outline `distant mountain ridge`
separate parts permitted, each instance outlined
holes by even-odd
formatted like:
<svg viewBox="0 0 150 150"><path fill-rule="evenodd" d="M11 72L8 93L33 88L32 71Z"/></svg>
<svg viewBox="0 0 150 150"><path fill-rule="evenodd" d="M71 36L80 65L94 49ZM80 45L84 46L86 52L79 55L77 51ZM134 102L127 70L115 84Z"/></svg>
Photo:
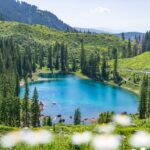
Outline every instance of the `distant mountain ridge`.
<svg viewBox="0 0 150 150"><path fill-rule="evenodd" d="M22 2L14 0L0 0L0 20L11 21L15 21L24 23L29 24L38 24L48 26L48 27L57 29L63 31L70 30L68 31L73 31L74 29L60 20L52 13L48 11L39 10L36 6L28 4L29 3L23 2Z"/></svg>
<svg viewBox="0 0 150 150"><path fill-rule="evenodd" d="M80 32L87 32L99 34L104 33L109 34L113 34L118 37L121 38L122 38L122 33L121 32L119 33L115 33L115 31L110 29L102 28L97 29L91 28L83 28L75 27L76 30ZM141 37L145 34L141 32L124 32L125 38L127 40L130 38L132 40L136 39L135 38L135 37L139 37L140 36ZM118 32L117 30L116 32Z"/></svg>
<svg viewBox="0 0 150 150"><path fill-rule="evenodd" d="M130 38L132 40L136 39L134 38L136 37L140 37L138 36L142 37L144 34L145 33L137 32L125 32L124 35L126 40L128 40ZM121 38L122 37L122 33L118 34L114 34L117 36Z"/></svg>

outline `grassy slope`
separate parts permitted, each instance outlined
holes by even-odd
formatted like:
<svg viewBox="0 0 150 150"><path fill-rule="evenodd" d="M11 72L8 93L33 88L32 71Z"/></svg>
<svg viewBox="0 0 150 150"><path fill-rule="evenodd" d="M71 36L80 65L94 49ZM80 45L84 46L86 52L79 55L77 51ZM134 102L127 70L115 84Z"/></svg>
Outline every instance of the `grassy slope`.
<svg viewBox="0 0 150 150"><path fill-rule="evenodd" d="M78 52L80 48L80 43L81 39L84 39L85 48L89 51L94 49L107 50L109 47L114 46L120 47L120 46L125 42L120 39L116 37L113 35L105 34L101 34L93 35L81 33L71 33L61 32L44 26L38 25L28 25L20 23L14 22L1 22L0 20L0 36L12 36L16 39L16 43L18 43L22 46L19 46L23 49L24 46L30 45L30 47L32 51L36 49L38 50L40 46L39 45L47 47L48 45L53 43L57 41L60 42L64 42L68 45L69 51L69 52L73 52L78 54Z"/></svg>
<svg viewBox="0 0 150 150"><path fill-rule="evenodd" d="M135 57L122 59L119 59L118 64L119 72L120 74L123 78L129 80L127 82L123 82L122 87L126 88L127 89L136 93L137 94L139 94L140 84L141 83L137 84L133 83L133 81L127 79L132 79L134 73L138 74L141 78L143 74L143 73L148 72L150 71L150 52L146 52L144 53L139 55ZM110 61L109 63L111 68L113 69L113 62L115 61Z"/></svg>
<svg viewBox="0 0 150 150"><path fill-rule="evenodd" d="M150 52L146 52L142 54L132 58L120 59L119 62L119 69L129 69L134 70L145 71L149 71L150 69Z"/></svg>

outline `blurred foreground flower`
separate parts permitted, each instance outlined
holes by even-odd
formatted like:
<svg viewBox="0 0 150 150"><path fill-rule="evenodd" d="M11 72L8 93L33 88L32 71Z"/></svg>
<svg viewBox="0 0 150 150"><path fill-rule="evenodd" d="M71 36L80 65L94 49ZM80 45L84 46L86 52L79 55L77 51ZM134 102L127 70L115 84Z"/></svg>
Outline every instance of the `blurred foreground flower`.
<svg viewBox="0 0 150 150"><path fill-rule="evenodd" d="M51 142L52 140L52 136L51 132L50 132L46 130L33 131L29 130L19 130L21 131L11 132L1 137L1 145L6 148L10 148L16 145L17 144L22 142L32 146L40 144L47 144Z"/></svg>
<svg viewBox="0 0 150 150"><path fill-rule="evenodd" d="M113 121L118 124L122 126L130 126L132 123L132 119L126 115L118 115L120 114L116 115L113 117Z"/></svg>
<svg viewBox="0 0 150 150"><path fill-rule="evenodd" d="M102 135L95 136L93 139L92 143L93 145L95 150L117 150L121 144L121 140L122 140L121 136L117 135L102 134Z"/></svg>
<svg viewBox="0 0 150 150"><path fill-rule="evenodd" d="M96 127L96 131L99 133L111 133L115 130L115 126L112 124L106 124L108 125L103 125Z"/></svg>
<svg viewBox="0 0 150 150"><path fill-rule="evenodd" d="M72 143L75 145L87 144L91 141L92 137L92 136L91 132L86 132L82 133L75 133L72 137Z"/></svg>
<svg viewBox="0 0 150 150"><path fill-rule="evenodd" d="M131 137L129 141L130 145L136 148L141 148L141 150L145 150L146 148L150 148L150 134L146 132L142 131L139 131L137 132Z"/></svg>

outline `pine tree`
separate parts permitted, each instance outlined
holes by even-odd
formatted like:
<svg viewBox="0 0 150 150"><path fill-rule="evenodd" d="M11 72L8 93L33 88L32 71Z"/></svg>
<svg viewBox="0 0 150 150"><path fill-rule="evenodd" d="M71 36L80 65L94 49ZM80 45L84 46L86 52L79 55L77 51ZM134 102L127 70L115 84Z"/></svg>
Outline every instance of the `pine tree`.
<svg viewBox="0 0 150 150"><path fill-rule="evenodd" d="M129 37L128 44L128 57L132 57L132 53L131 42L131 41Z"/></svg>
<svg viewBox="0 0 150 150"><path fill-rule="evenodd" d="M118 84L119 83L121 79L118 72L118 58L117 49L115 48L113 48L114 56L114 67L113 72L114 82Z"/></svg>
<svg viewBox="0 0 150 150"><path fill-rule="evenodd" d="M77 69L76 58L73 58L72 65L72 71L75 72L76 72Z"/></svg>
<svg viewBox="0 0 150 150"><path fill-rule="evenodd" d="M16 96L19 96L20 90L20 84L19 75L17 73L16 78L16 91L15 89L16 93Z"/></svg>
<svg viewBox="0 0 150 150"><path fill-rule="evenodd" d="M108 74L107 67L106 58L104 57L102 61L101 71L101 75L103 79L103 80L107 80L108 78Z"/></svg>
<svg viewBox="0 0 150 150"><path fill-rule="evenodd" d="M74 116L74 125L79 125L81 122L81 113L79 108L78 107L75 111Z"/></svg>
<svg viewBox="0 0 150 150"><path fill-rule="evenodd" d="M61 71L64 72L66 71L65 60L65 47L63 42L61 45Z"/></svg>
<svg viewBox="0 0 150 150"><path fill-rule="evenodd" d="M28 83L28 79L29 78L25 77L25 93L22 106L23 116L23 126L25 127L29 127L30 123L30 112L29 109L30 111L29 106L29 90Z"/></svg>
<svg viewBox="0 0 150 150"><path fill-rule="evenodd" d="M122 36L122 40L125 40L125 34L123 33L120 35Z"/></svg>
<svg viewBox="0 0 150 150"><path fill-rule="evenodd" d="M50 116L49 116L47 120L47 126L52 126L52 120Z"/></svg>
<svg viewBox="0 0 150 150"><path fill-rule="evenodd" d="M81 50L80 59L80 63L81 71L84 72L86 63L86 59L84 46L83 39L81 42Z"/></svg>
<svg viewBox="0 0 150 150"><path fill-rule="evenodd" d="M21 118L20 120L21 116L21 109L20 100L17 96L14 101L14 105L12 106L14 106L13 110L14 118L14 125L18 127L20 126Z"/></svg>
<svg viewBox="0 0 150 150"><path fill-rule="evenodd" d="M56 43L55 46L56 59L55 66L56 70L59 70L60 68L60 47L58 43Z"/></svg>
<svg viewBox="0 0 150 150"><path fill-rule="evenodd" d="M53 51L52 47L50 47L48 53L48 66L50 69L52 73L53 71Z"/></svg>
<svg viewBox="0 0 150 150"><path fill-rule="evenodd" d="M139 115L140 119L145 119L146 118L147 106L147 102L148 88L148 76L146 75L144 75L141 86L140 96L139 111Z"/></svg>
<svg viewBox="0 0 150 150"><path fill-rule="evenodd" d="M150 79L148 82L148 89L147 102L147 110L146 115L149 119L150 117Z"/></svg>
<svg viewBox="0 0 150 150"><path fill-rule="evenodd" d="M38 100L38 95L37 90L35 87L32 99L31 110L31 123L33 127L38 127L40 124L39 117L40 119L40 110Z"/></svg>

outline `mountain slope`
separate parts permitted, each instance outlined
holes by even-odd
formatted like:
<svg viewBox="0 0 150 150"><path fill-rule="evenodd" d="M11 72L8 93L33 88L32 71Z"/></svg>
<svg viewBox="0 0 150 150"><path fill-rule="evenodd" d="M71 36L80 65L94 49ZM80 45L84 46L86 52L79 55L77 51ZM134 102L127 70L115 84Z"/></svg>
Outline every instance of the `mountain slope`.
<svg viewBox="0 0 150 150"><path fill-rule="evenodd" d="M53 28L63 31L69 30L72 31L73 29L68 25L64 23L60 20L53 14L51 12L39 10L36 6L28 4L28 3L16 1L17 0L0 0L0 13L4 20L9 21L16 21L29 24L39 24L47 26Z"/></svg>
<svg viewBox="0 0 150 150"><path fill-rule="evenodd" d="M132 58L120 59L118 63L119 65L119 67L120 69L130 71L128 70L139 71L150 71L150 52L146 52L142 54Z"/></svg>
<svg viewBox="0 0 150 150"><path fill-rule="evenodd" d="M77 58L79 58L80 52L81 43L81 39L85 40L84 41L84 46L88 53L89 52L97 49L101 51L106 50L107 50L111 47L115 46L119 48L123 44L127 43L119 38L113 35L105 34L93 34L95 35L80 33L74 33L58 31L54 29L51 29L47 27L39 25L29 25L16 22L9 22L1 21L0 24L0 38L1 36L6 37L10 37L11 35L18 45L19 43L21 50L22 48L23 51L24 47L30 46L31 51L33 51L33 53L36 49L37 51L42 48L46 51L49 45L54 44L56 41L60 43L61 42L65 42L66 45L67 43L69 53L73 53L76 54Z"/></svg>

